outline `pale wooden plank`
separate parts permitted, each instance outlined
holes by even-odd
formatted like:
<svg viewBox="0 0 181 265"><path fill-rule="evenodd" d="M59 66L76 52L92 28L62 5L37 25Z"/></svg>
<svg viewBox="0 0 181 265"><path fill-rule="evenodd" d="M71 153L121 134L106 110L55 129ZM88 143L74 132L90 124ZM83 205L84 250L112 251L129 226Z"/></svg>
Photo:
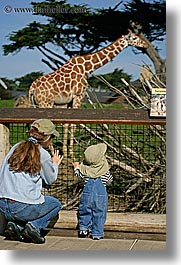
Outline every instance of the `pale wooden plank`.
<svg viewBox="0 0 181 265"><path fill-rule="evenodd" d="M136 214L124 213L111 213L107 212L107 218L105 226L105 230L112 231L133 232L138 232L142 233L146 232L149 233L161 233L166 234L166 215L164 214L142 214L134 213ZM59 218L57 222L54 227L57 228L76 229L77 223L77 212L75 211L62 211L64 210L60 211Z"/></svg>

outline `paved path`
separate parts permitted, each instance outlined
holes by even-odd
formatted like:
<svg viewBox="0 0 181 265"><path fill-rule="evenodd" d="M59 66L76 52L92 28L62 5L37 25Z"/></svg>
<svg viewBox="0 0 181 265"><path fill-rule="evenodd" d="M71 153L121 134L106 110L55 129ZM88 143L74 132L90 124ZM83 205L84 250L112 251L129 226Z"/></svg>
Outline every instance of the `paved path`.
<svg viewBox="0 0 181 265"><path fill-rule="evenodd" d="M129 239L104 239L97 241L90 239L91 238L82 239L75 237L67 237L51 236L47 235L46 238L46 243L42 245L35 244L31 243L23 243L15 241L4 240L4 237L0 236L0 250L76 250L74 251L81 250L107 250L115 251L128 250L166 250L166 241L141 240Z"/></svg>
<svg viewBox="0 0 181 265"><path fill-rule="evenodd" d="M77 237L77 232L76 228L77 224L77 218L76 211L61 211L58 219L54 225L54 228L50 230L46 237L46 243L42 245L24 243L13 241L4 240L4 237L0 236L0 250L76 250L113 250L117 251L126 250L166 250L166 215L146 214L142 214L108 213L107 220L105 226L105 238L102 240L96 241L89 238L83 239Z"/></svg>

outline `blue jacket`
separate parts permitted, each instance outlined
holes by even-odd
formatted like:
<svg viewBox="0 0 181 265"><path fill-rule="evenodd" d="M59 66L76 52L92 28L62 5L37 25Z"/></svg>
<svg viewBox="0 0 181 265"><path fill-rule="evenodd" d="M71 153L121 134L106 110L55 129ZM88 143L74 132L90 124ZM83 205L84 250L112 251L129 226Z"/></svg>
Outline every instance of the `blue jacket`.
<svg viewBox="0 0 181 265"><path fill-rule="evenodd" d="M0 198L8 198L17 201L30 204L38 204L44 202L44 197L42 193L42 186L43 180L47 185L51 185L57 178L58 174L58 165L55 163L53 163L50 155L44 148L40 147L40 155L42 167L40 172L32 176L28 173L22 172L16 172L9 169L8 160L12 153L19 143L13 146L5 158L0 169Z"/></svg>

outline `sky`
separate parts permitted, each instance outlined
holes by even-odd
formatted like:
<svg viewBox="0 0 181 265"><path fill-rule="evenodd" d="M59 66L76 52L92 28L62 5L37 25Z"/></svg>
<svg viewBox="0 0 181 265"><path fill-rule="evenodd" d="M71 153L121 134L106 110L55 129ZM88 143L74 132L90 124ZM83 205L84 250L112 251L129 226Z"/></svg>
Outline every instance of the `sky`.
<svg viewBox="0 0 181 265"><path fill-rule="evenodd" d="M47 22L46 18L40 16L36 16L31 13L15 13L13 10L14 7L31 7L32 0L23 1L21 0L1 0L0 3L0 68L0 77L5 77L10 79L14 79L25 75L32 72L41 71L45 73L45 74L53 71L41 61L43 57L37 49L29 50L25 48L21 49L19 53L14 54L10 54L7 56L3 55L2 45L11 43L8 40L8 35L23 28L33 21L45 23ZM113 61L98 69L92 74L103 74L113 72L116 68L124 70L127 74L132 75L132 80L139 78L141 65L145 63L152 66L151 60L145 55L135 55L130 47L128 47L120 54L113 59ZM113 7L121 1L117 0L68 0L67 2L71 4L86 4L90 7L95 8L102 8ZM160 54L162 58L166 58L166 44L164 41L160 46L161 49ZM49 45L48 47L63 55L62 50L54 46ZM33 2L41 2L41 0L36 0Z"/></svg>

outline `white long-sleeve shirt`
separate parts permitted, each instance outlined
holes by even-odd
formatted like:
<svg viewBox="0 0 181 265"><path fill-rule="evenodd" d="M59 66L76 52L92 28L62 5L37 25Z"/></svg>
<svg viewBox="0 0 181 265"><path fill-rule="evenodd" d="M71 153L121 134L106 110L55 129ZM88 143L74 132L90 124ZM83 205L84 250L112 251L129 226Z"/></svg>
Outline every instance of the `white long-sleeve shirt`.
<svg viewBox="0 0 181 265"><path fill-rule="evenodd" d="M13 146L5 158L0 169L0 198L7 198L24 203L35 204L44 203L44 196L42 193L42 182L44 181L47 185L51 185L57 178L58 174L58 165L55 163L53 163L50 155L44 148L40 148L41 170L40 172L35 174L32 177L29 173L23 172L17 172L10 170L8 162L9 157L11 156L14 150L18 146L18 142L17 144Z"/></svg>

